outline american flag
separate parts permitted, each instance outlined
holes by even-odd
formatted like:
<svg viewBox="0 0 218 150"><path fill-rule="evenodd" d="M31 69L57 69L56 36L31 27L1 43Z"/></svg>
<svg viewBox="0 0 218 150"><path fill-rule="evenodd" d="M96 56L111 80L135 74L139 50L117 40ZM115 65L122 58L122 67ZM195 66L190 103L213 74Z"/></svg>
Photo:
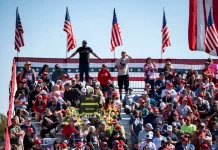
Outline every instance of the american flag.
<svg viewBox="0 0 218 150"><path fill-rule="evenodd" d="M115 9L114 8L113 17L112 26L112 30L111 45L111 51L114 51L115 47L123 45L121 35L121 33L118 21L117 20Z"/></svg>
<svg viewBox="0 0 218 150"><path fill-rule="evenodd" d="M69 51L77 46L76 43L75 37L72 29L72 25L70 21L70 17L69 15L68 8L66 8L66 13L64 25L64 29L63 29L67 34L67 49L68 53Z"/></svg>
<svg viewBox="0 0 218 150"><path fill-rule="evenodd" d="M209 14L208 19L206 33L205 42L206 52L209 53L214 50L218 47L218 34L215 27L211 11L211 8Z"/></svg>
<svg viewBox="0 0 218 150"><path fill-rule="evenodd" d="M22 26L20 18L18 11L18 7L17 6L16 13L16 21L15 36L15 51L16 49L19 53L20 51L20 47L24 46L24 42L23 35L24 32Z"/></svg>
<svg viewBox="0 0 218 150"><path fill-rule="evenodd" d="M168 27L165 14L165 11L163 11L163 19L162 34L162 52L165 52L166 48L166 47L171 46L170 40L170 36Z"/></svg>

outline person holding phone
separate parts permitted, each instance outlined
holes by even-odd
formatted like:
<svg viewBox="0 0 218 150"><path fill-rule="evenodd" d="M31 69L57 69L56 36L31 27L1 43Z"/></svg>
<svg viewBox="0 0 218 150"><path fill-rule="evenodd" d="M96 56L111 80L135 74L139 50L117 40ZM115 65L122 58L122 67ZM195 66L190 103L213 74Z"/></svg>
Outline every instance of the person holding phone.
<svg viewBox="0 0 218 150"><path fill-rule="evenodd" d="M149 83L151 85L151 89L154 90L154 83L156 79L156 73L158 70L154 61L152 61L151 57L148 57L146 60L146 64L144 65L145 79L145 83Z"/></svg>

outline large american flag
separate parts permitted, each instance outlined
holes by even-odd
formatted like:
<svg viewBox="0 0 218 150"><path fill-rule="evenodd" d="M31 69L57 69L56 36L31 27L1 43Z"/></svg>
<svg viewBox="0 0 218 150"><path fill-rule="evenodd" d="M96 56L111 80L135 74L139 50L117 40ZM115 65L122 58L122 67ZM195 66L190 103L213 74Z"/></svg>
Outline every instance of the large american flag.
<svg viewBox="0 0 218 150"><path fill-rule="evenodd" d="M118 21L117 20L115 9L114 8L113 17L112 26L112 30L111 45L111 51L114 51L115 47L123 45L121 35L121 33Z"/></svg>
<svg viewBox="0 0 218 150"><path fill-rule="evenodd" d="M67 50L68 52L72 49L76 47L76 40L72 29L72 25L70 21L70 17L69 15L68 8L66 8L66 13L64 25L64 29L63 29L67 34Z"/></svg>
<svg viewBox="0 0 218 150"><path fill-rule="evenodd" d="M208 18L206 33L205 41L206 51L208 53L209 53L214 50L218 47L218 36L214 23L212 13L210 8L210 10Z"/></svg>
<svg viewBox="0 0 218 150"><path fill-rule="evenodd" d="M18 11L18 7L17 6L16 13L16 21L15 36L15 43L14 41L15 45L15 51L16 49L19 53L20 51L20 47L24 46L24 42L23 35L24 32L22 26L20 18Z"/></svg>
<svg viewBox="0 0 218 150"><path fill-rule="evenodd" d="M208 17L211 9L211 14L213 17L214 25L214 29L215 27L217 32L218 30L218 12L217 14L218 6L218 0L189 0L189 26L188 33L189 49L192 51L200 51L206 53L204 52L209 52L210 55L218 56L218 48L216 48L211 51L206 50L205 40L207 27L208 25Z"/></svg>
<svg viewBox="0 0 218 150"><path fill-rule="evenodd" d="M168 27L165 14L165 11L163 11L163 19L162 34L162 52L165 52L166 48L166 47L171 46L170 40L170 36Z"/></svg>

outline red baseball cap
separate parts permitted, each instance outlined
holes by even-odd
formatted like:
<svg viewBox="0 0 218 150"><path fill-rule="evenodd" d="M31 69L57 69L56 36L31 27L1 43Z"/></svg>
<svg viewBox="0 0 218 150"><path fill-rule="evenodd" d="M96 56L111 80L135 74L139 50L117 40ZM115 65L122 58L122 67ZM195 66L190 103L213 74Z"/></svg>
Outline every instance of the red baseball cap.
<svg viewBox="0 0 218 150"><path fill-rule="evenodd" d="M112 94L112 97L118 98L119 96L119 95L118 91L114 91Z"/></svg>
<svg viewBox="0 0 218 150"><path fill-rule="evenodd" d="M40 139L35 139L34 142L34 144L41 144L42 143Z"/></svg>
<svg viewBox="0 0 218 150"><path fill-rule="evenodd" d="M203 89L206 89L206 86L205 85L201 85L202 90Z"/></svg>
<svg viewBox="0 0 218 150"><path fill-rule="evenodd" d="M79 77L79 74L75 74L75 77Z"/></svg>
<svg viewBox="0 0 218 150"><path fill-rule="evenodd" d="M44 72L41 74L45 75L48 75L48 72Z"/></svg>
<svg viewBox="0 0 218 150"><path fill-rule="evenodd" d="M173 87L173 84L171 82L167 82L166 86L167 85L168 86Z"/></svg>
<svg viewBox="0 0 218 150"><path fill-rule="evenodd" d="M65 78L68 76L66 74L62 74L62 77Z"/></svg>
<svg viewBox="0 0 218 150"><path fill-rule="evenodd" d="M183 142L188 142L190 140L188 138L184 137L182 139Z"/></svg>
<svg viewBox="0 0 218 150"><path fill-rule="evenodd" d="M174 111L173 114L174 116L178 116L178 112L176 111Z"/></svg>
<svg viewBox="0 0 218 150"><path fill-rule="evenodd" d="M185 80L180 80L180 83L184 84L185 82L186 84Z"/></svg>
<svg viewBox="0 0 218 150"><path fill-rule="evenodd" d="M198 97L204 97L204 96L203 92L199 92Z"/></svg>
<svg viewBox="0 0 218 150"><path fill-rule="evenodd" d="M201 144L201 148L210 148L210 146L209 146L205 143L203 144Z"/></svg>
<svg viewBox="0 0 218 150"><path fill-rule="evenodd" d="M147 107L148 110L152 110L152 108L150 105L148 106Z"/></svg>
<svg viewBox="0 0 218 150"><path fill-rule="evenodd" d="M145 100L141 98L140 97L139 103L145 103Z"/></svg>
<svg viewBox="0 0 218 150"><path fill-rule="evenodd" d="M78 142L77 144L76 142L76 147L78 148L82 148L84 144L82 142Z"/></svg>
<svg viewBox="0 0 218 150"><path fill-rule="evenodd" d="M155 112L159 112L159 110L156 106L155 108L153 108L154 113Z"/></svg>
<svg viewBox="0 0 218 150"><path fill-rule="evenodd" d="M117 130L121 130L121 125L120 127L119 125L114 128Z"/></svg>
<svg viewBox="0 0 218 150"><path fill-rule="evenodd" d="M60 144L58 145L63 148L63 149L68 148L67 144L64 142L63 142Z"/></svg>
<svg viewBox="0 0 218 150"><path fill-rule="evenodd" d="M188 116L186 116L185 119L185 121L190 121L190 117Z"/></svg>
<svg viewBox="0 0 218 150"><path fill-rule="evenodd" d="M44 81L42 79L38 79L38 83L42 83Z"/></svg>
<svg viewBox="0 0 218 150"><path fill-rule="evenodd" d="M29 132L34 133L33 129L29 127L26 129L26 132Z"/></svg>
<svg viewBox="0 0 218 150"><path fill-rule="evenodd" d="M118 120L117 119L113 119L112 123L118 123Z"/></svg>
<svg viewBox="0 0 218 150"><path fill-rule="evenodd" d="M123 140L119 140L119 144L123 146L125 144Z"/></svg>

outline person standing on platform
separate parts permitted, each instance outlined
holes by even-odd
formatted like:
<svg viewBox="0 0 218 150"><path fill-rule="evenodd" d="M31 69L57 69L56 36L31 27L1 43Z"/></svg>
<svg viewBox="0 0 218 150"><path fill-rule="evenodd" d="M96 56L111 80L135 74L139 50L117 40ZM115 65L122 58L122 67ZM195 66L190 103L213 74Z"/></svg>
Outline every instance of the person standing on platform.
<svg viewBox="0 0 218 150"><path fill-rule="evenodd" d="M86 83L88 83L89 73L89 65L90 53L94 56L99 59L102 59L96 55L90 47L87 47L87 41L85 40L83 40L82 45L82 47L80 47L68 58L66 59L69 59L73 57L78 53L79 53L79 69L80 77L80 81L83 82L83 76L85 72L85 74Z"/></svg>
<svg viewBox="0 0 218 150"><path fill-rule="evenodd" d="M125 53L127 52L122 51L121 54L121 58L116 61L115 67L118 71L118 82L120 97L121 100L122 98L122 91L124 85L124 87L126 96L128 94L129 82L129 69L128 64L132 58L131 56L130 58L130 56Z"/></svg>

